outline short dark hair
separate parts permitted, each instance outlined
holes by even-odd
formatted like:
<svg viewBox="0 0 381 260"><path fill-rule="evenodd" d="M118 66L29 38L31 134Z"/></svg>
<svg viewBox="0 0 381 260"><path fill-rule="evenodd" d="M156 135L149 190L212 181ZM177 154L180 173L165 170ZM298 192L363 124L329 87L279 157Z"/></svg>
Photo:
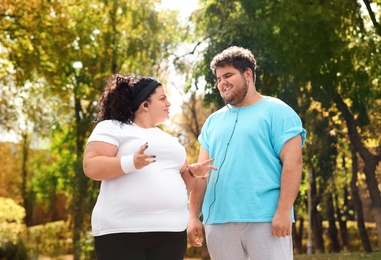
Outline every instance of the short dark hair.
<svg viewBox="0 0 381 260"><path fill-rule="evenodd" d="M250 50L241 47L235 46L231 46L224 50L213 58L210 64L210 68L215 76L216 72L216 68L227 66L232 66L243 74L247 69L251 69L253 73L253 79L255 83L256 75L255 77L256 61L254 56Z"/></svg>

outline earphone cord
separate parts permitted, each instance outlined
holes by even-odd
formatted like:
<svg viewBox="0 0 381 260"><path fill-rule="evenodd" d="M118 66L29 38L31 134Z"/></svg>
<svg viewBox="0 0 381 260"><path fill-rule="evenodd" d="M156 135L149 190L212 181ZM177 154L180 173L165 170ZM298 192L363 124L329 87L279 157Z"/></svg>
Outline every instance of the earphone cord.
<svg viewBox="0 0 381 260"><path fill-rule="evenodd" d="M225 153L222 161L221 164L218 169L217 174L216 180L214 184L213 195L213 200L209 207L208 212L208 216L204 223L207 224L207 222L209 219L211 211L211 209L214 204L215 203L217 194L216 193L216 189L217 183L219 179L220 173L220 171L225 161L229 145L235 131L238 119L239 113L239 109L238 111L234 113L237 113L233 129L229 138L228 142L226 146ZM228 107L230 111L231 111L229 107Z"/></svg>

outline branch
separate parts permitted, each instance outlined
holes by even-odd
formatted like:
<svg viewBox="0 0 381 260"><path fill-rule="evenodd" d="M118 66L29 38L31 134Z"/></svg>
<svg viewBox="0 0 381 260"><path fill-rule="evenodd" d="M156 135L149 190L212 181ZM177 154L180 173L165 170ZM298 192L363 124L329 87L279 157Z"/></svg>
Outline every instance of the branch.
<svg viewBox="0 0 381 260"><path fill-rule="evenodd" d="M342 113L343 117L347 124L349 137L351 142L362 158L363 158L365 162L367 158L372 157L379 161L381 159L380 155L375 155L370 152L365 146L362 141L359 133L357 129L356 123L352 113L351 112L341 96L337 91L333 91L333 100L335 103L339 111Z"/></svg>
<svg viewBox="0 0 381 260"><path fill-rule="evenodd" d="M381 35L381 26L377 21L374 13L371 8L371 0L363 0L364 3L366 7L373 24L376 30L376 32L380 37Z"/></svg>
<svg viewBox="0 0 381 260"><path fill-rule="evenodd" d="M174 63L176 63L176 61L188 55L193 55L198 47L202 44L205 39L202 39L204 40L197 42L192 51L186 53L180 56L175 56L176 58L174 59Z"/></svg>

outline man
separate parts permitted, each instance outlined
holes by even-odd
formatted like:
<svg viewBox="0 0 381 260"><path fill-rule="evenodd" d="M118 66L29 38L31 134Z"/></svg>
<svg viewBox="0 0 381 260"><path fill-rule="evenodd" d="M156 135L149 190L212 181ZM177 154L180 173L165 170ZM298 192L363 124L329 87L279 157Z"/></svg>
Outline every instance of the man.
<svg viewBox="0 0 381 260"><path fill-rule="evenodd" d="M218 260L262 259L271 260L285 260L293 258L292 240L291 233L293 218L293 204L297 196L301 180L302 168L302 149L306 133L298 116L293 109L279 99L262 95L257 92L255 85L255 74L256 62L252 53L244 48L234 46L228 48L213 58L210 66L217 79L217 87L226 105L214 113L206 120L199 137L200 145L199 162L214 157L214 165L218 168L206 180L198 182L197 187L190 193L190 220L188 228L188 237L191 245L199 247L203 244L202 222L198 219L202 211L205 227L206 240L211 258Z"/></svg>

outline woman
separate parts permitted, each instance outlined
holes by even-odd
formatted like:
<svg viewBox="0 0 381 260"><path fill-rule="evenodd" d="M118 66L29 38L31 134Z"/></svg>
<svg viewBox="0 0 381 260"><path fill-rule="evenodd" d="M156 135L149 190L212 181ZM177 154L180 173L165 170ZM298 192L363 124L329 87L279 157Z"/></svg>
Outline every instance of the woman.
<svg viewBox="0 0 381 260"><path fill-rule="evenodd" d="M95 240L96 255L99 260L108 259L182 260L185 254L187 243L186 227L189 219L187 191L191 191L197 182L197 178L204 178L208 176L208 171L217 169L209 164L214 160L208 160L204 162L188 165L184 147L180 145L177 139L161 130L157 126L169 118L169 108L171 104L161 83L151 78L143 78L137 80L117 74L108 79L106 88L98 102L98 123L89 138L84 155L83 167L85 173L89 178L102 181L99 195L92 214L92 229Z"/></svg>

